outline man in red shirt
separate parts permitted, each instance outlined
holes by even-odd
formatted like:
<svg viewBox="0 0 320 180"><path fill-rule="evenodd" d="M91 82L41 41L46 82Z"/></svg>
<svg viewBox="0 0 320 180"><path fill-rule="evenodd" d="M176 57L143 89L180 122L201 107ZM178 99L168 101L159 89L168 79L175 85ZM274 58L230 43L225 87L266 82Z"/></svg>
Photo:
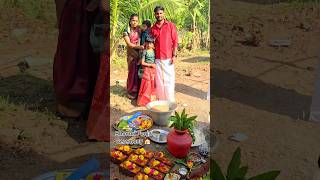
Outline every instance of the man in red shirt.
<svg viewBox="0 0 320 180"><path fill-rule="evenodd" d="M157 21L152 27L150 33L155 39L155 48L156 70L156 76L155 80L156 86L156 95L159 100L164 100L175 101L174 97L175 81L175 77L174 62L177 56L178 41L178 37L176 27L172 22L168 21L164 18L165 14L164 13L164 7L158 6L154 9L155 17Z"/></svg>

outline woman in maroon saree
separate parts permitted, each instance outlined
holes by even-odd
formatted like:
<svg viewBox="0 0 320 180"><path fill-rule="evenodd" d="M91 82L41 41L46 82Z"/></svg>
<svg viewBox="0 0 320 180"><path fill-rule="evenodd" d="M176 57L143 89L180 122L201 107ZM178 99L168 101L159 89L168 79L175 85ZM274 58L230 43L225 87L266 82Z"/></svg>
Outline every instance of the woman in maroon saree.
<svg viewBox="0 0 320 180"><path fill-rule="evenodd" d="M130 18L129 26L131 26L123 32L123 37L127 45L127 57L128 71L127 84L127 88L128 98L132 99L136 99L138 95L139 89L139 75L138 77L139 63L138 65L140 58L139 53L139 49L144 49L143 46L139 46L140 34L140 30L138 26L139 19L137 14L132 14Z"/></svg>
<svg viewBox="0 0 320 180"><path fill-rule="evenodd" d="M65 117L80 118L86 118L93 94L99 66L99 57L93 53L89 40L90 30L91 27L97 12L96 10L91 11L87 9L94 0L56 0L57 8L57 14L59 22L59 33L57 49L54 59L53 72L54 91L57 99L57 110L60 115Z"/></svg>
<svg viewBox="0 0 320 180"><path fill-rule="evenodd" d="M93 43L98 44L102 41L102 49L97 51L101 52L100 53L100 68L95 89L91 107L89 117L87 124L87 129L86 131L87 135L90 140L105 141L110 141L110 72L110 64L109 57L110 59L109 46L110 39L109 34L109 24L110 20L109 15L109 9L107 5L107 0L102 0L102 6L104 11L98 19L97 25L103 28L103 32L102 37L98 36L101 41L93 41ZM98 45L93 47L100 47Z"/></svg>

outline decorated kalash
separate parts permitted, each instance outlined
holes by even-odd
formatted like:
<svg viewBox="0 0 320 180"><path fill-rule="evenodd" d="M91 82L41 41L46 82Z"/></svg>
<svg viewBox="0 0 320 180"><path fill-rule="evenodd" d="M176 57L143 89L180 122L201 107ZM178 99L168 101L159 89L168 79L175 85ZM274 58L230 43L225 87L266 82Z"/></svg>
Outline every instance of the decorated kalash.
<svg viewBox="0 0 320 180"><path fill-rule="evenodd" d="M180 113L176 111L178 105L165 101L152 101L147 106L148 113L137 112L121 118L113 125L117 139L112 146L111 152L111 160L116 168L119 168L119 174L111 175L111 179L115 179L156 180L203 179L210 179L208 158L209 154L209 148L203 133L195 128L197 116L189 116L184 108Z"/></svg>

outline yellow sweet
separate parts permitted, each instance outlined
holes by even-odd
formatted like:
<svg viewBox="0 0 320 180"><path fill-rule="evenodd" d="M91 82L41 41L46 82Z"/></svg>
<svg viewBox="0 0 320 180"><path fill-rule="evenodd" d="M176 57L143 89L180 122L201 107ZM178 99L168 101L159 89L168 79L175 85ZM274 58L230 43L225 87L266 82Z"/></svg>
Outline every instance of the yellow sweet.
<svg viewBox="0 0 320 180"><path fill-rule="evenodd" d="M155 176L159 174L159 171L155 170L153 174L154 176L155 174Z"/></svg>
<svg viewBox="0 0 320 180"><path fill-rule="evenodd" d="M139 151L140 154L145 154L146 152L144 148L141 148Z"/></svg>
<svg viewBox="0 0 320 180"><path fill-rule="evenodd" d="M126 161L125 164L127 167L131 165L131 162L130 161Z"/></svg>
<svg viewBox="0 0 320 180"><path fill-rule="evenodd" d="M126 145L126 146L123 147L124 151L126 151L126 152L130 150L130 147Z"/></svg>
<svg viewBox="0 0 320 180"><path fill-rule="evenodd" d="M138 180L143 180L143 175L141 174L140 173L137 177Z"/></svg>
<svg viewBox="0 0 320 180"><path fill-rule="evenodd" d="M145 173L148 174L152 171L151 170L149 167L146 167L144 170Z"/></svg>
<svg viewBox="0 0 320 180"><path fill-rule="evenodd" d="M139 155L139 159L142 160L144 160L144 156L143 155Z"/></svg>
<svg viewBox="0 0 320 180"><path fill-rule="evenodd" d="M119 150L121 150L122 151L124 147L123 146L119 146Z"/></svg>
<svg viewBox="0 0 320 180"><path fill-rule="evenodd" d="M158 166L156 165L160 164L160 162L155 160L156 161L153 161L152 165L154 166Z"/></svg>
<svg viewBox="0 0 320 180"><path fill-rule="evenodd" d="M149 179L147 175L144 175L144 180L148 180Z"/></svg>
<svg viewBox="0 0 320 180"><path fill-rule="evenodd" d="M136 161L138 157L137 155L133 155L132 158L133 161Z"/></svg>

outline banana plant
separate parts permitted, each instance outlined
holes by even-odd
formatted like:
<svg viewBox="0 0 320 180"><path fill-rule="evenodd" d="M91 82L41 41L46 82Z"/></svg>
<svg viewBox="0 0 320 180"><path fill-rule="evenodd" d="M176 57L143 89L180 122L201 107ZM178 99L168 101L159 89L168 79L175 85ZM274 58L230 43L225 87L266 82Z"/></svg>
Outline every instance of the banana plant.
<svg viewBox="0 0 320 180"><path fill-rule="evenodd" d="M170 20L174 18L175 14L177 8L179 8L184 5L182 0L128 0L124 1L116 0L111 0L110 3L111 10L110 15L111 18L110 23L110 27L111 55L111 59L113 58L118 45L122 37L122 33L124 29L128 27L129 19L130 15L134 13L138 14L140 21L148 19L153 20L154 18L154 13L153 11L156 6L160 5L165 8L166 18Z"/></svg>
<svg viewBox="0 0 320 180"><path fill-rule="evenodd" d="M211 164L211 170L210 174L212 179L217 180L275 180L278 176L280 173L280 171L271 171L254 176L250 178L247 178L246 175L248 170L248 166L241 166L241 152L240 148L237 148L233 155L233 156L229 164L226 175L223 174L221 169L217 162L213 160L213 164Z"/></svg>

